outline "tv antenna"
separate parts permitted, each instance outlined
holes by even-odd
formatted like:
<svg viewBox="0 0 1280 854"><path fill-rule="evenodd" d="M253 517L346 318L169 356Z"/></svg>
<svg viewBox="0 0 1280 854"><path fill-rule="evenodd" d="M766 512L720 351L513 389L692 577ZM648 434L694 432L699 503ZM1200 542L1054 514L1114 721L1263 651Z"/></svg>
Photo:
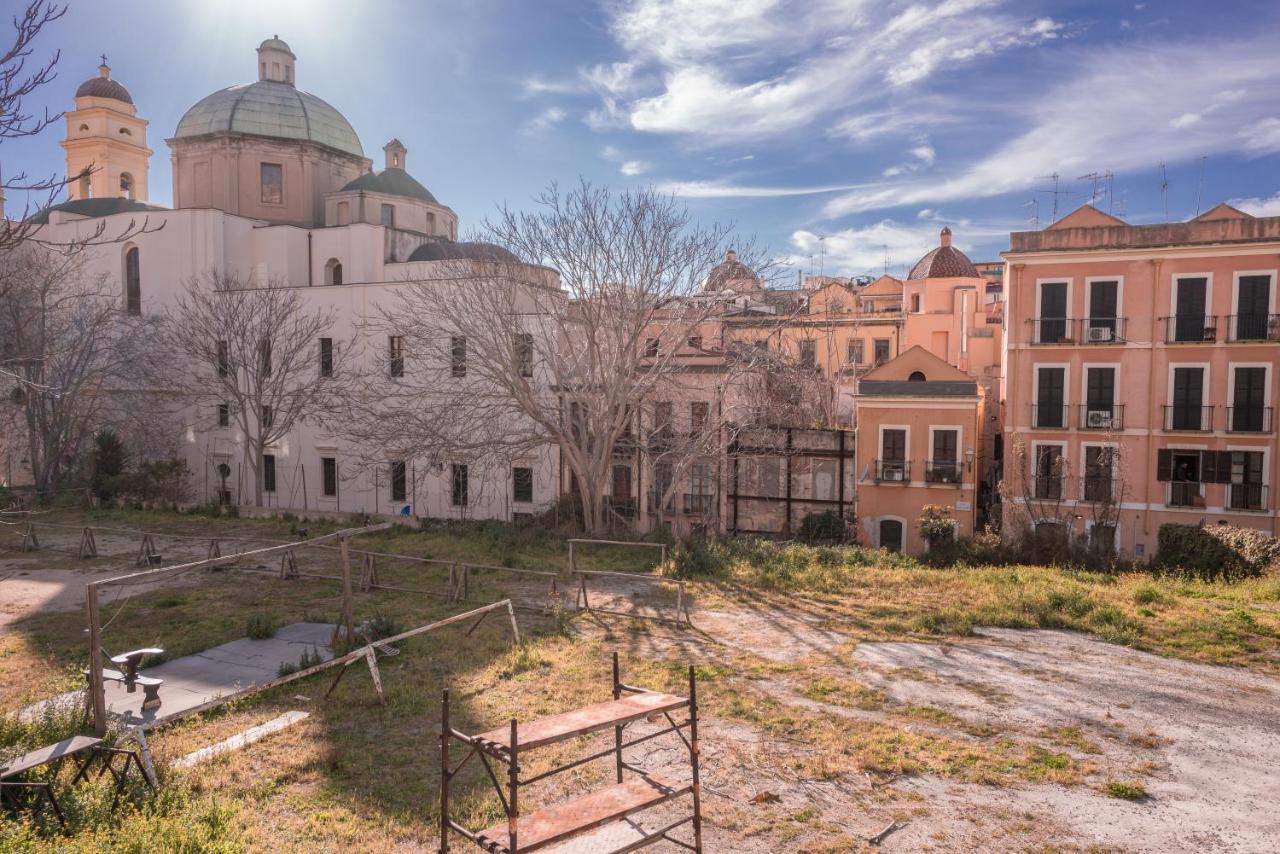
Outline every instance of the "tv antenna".
<svg viewBox="0 0 1280 854"><path fill-rule="evenodd" d="M1195 215L1198 217L1201 211L1206 155L1201 155L1200 160L1200 167L1196 198L1196 210Z"/></svg>
<svg viewBox="0 0 1280 854"><path fill-rule="evenodd" d="M825 235L819 235L819 275L820 279L824 275L825 265Z"/></svg>
<svg viewBox="0 0 1280 854"><path fill-rule="evenodd" d="M1052 180L1053 186L1051 190L1045 189L1037 190L1038 193L1052 193L1052 217L1051 222L1056 222L1058 218L1058 204L1060 196L1069 196L1070 192L1066 190L1060 189L1060 177L1059 173L1055 172L1051 174L1043 176L1037 176L1037 180Z"/></svg>
<svg viewBox="0 0 1280 854"><path fill-rule="evenodd" d="M1091 183L1091 191L1088 204L1094 205L1100 197L1099 194L1099 187L1102 183L1105 190L1105 175L1094 171L1078 177L1077 180L1089 180Z"/></svg>
<svg viewBox="0 0 1280 854"><path fill-rule="evenodd" d="M1114 175L1111 170L1107 170L1104 174L1106 193L1108 201L1108 213L1112 213L1112 209L1114 205Z"/></svg>
<svg viewBox="0 0 1280 854"><path fill-rule="evenodd" d="M1039 206L1039 199L1034 197L1023 205L1023 207L1032 209L1028 220L1033 226L1038 229L1040 225Z"/></svg>
<svg viewBox="0 0 1280 854"><path fill-rule="evenodd" d="M1168 199L1168 191L1169 183L1167 177L1166 165L1164 161L1160 161L1159 167L1161 178L1160 186L1161 190L1165 222L1169 222Z"/></svg>
<svg viewBox="0 0 1280 854"><path fill-rule="evenodd" d="M884 255L884 274L887 276L890 264L887 244L882 244Z"/></svg>

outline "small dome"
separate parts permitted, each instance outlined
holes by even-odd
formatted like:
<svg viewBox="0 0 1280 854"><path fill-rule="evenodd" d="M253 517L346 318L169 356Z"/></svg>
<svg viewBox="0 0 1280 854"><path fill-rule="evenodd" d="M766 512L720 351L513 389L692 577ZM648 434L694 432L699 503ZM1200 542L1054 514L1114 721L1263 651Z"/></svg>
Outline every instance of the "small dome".
<svg viewBox="0 0 1280 854"><path fill-rule="evenodd" d="M367 191L407 197L422 200L432 204L439 204L432 193L403 169L393 167L386 169L379 173L368 172L347 183L341 190L346 191Z"/></svg>
<svg viewBox="0 0 1280 854"><path fill-rule="evenodd" d="M731 249L726 252L724 261L712 268L707 277L705 290L710 291L731 290L735 292L741 292L745 290L758 290L761 286L761 281L754 271L738 260L736 252Z"/></svg>
<svg viewBox="0 0 1280 854"><path fill-rule="evenodd" d="M459 242L440 240L425 243L417 247L407 260L411 262L418 261L432 261L465 260L508 263L520 263L520 259L507 249L491 243L483 242Z"/></svg>
<svg viewBox="0 0 1280 854"><path fill-rule="evenodd" d="M230 87L213 93L202 99L189 109L179 121L174 137L179 139L226 132L288 140L311 141L354 156L364 157L363 149L355 130L343 115L325 101L288 83L270 80L260 80L254 83Z"/></svg>
<svg viewBox="0 0 1280 854"><path fill-rule="evenodd" d="M38 225L48 224L51 212L59 211L78 216L90 218L98 218L123 213L144 213L168 211L170 209L123 197L101 197L71 200L45 208L30 217L28 221Z"/></svg>
<svg viewBox="0 0 1280 854"><path fill-rule="evenodd" d="M287 43L278 37L277 34L272 37L263 41L257 50L259 51L266 50L278 50L293 55L291 49Z"/></svg>
<svg viewBox="0 0 1280 854"><path fill-rule="evenodd" d="M952 232L949 227L944 227L940 234L940 245L923 256L912 269L908 276L908 280L916 280L932 278L978 278L980 275L971 260L962 252L951 245Z"/></svg>
<svg viewBox="0 0 1280 854"><path fill-rule="evenodd" d="M99 76L84 81L76 90L75 97L96 97L117 100L129 104L133 104L131 96L127 89L120 83L110 78L110 68L104 63L99 68Z"/></svg>

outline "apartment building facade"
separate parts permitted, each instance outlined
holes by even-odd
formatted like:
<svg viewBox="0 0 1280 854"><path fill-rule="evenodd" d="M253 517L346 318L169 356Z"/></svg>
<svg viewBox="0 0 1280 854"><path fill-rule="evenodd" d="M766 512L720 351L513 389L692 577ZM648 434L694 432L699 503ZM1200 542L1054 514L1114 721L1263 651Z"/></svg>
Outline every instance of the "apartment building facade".
<svg viewBox="0 0 1280 854"><path fill-rule="evenodd" d="M1277 534L1277 452L1275 415L1280 367L1280 301L1276 280L1280 261L1280 217L1253 217L1223 204L1188 222L1134 226L1086 205L1042 231L1013 233L1005 256L1008 317L1006 329L1005 433L1013 453L1006 472L1005 501L1034 525L1061 525L1071 537L1086 537L1124 556L1142 559L1154 554L1160 524L1230 523ZM1096 508L1103 505L1113 508L1101 522Z"/></svg>

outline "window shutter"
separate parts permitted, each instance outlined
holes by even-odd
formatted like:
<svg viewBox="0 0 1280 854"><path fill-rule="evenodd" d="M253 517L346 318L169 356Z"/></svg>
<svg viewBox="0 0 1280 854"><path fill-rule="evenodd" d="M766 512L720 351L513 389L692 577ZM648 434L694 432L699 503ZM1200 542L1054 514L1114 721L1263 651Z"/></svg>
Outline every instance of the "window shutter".
<svg viewBox="0 0 1280 854"><path fill-rule="evenodd" d="M1216 472L1216 479L1206 482L1225 483L1230 483L1233 466L1233 453L1230 451L1220 451L1216 452L1205 452L1212 453L1217 457Z"/></svg>
<svg viewBox="0 0 1280 854"><path fill-rule="evenodd" d="M1157 480L1163 482L1167 482L1172 480L1172 450L1168 449L1162 449L1158 451Z"/></svg>

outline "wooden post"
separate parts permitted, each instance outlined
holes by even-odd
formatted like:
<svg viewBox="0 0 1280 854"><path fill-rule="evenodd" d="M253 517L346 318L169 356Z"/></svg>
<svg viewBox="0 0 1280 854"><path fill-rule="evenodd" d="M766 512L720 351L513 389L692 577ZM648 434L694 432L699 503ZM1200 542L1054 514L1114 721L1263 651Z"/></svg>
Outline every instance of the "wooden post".
<svg viewBox="0 0 1280 854"><path fill-rule="evenodd" d="M568 558L569 570L571 574L576 571L575 554L575 544L571 539L568 544Z"/></svg>
<svg viewBox="0 0 1280 854"><path fill-rule="evenodd" d="M82 559L94 558L98 557L96 546L96 542L91 528L86 526L83 530L82 538L79 551L79 557Z"/></svg>
<svg viewBox="0 0 1280 854"><path fill-rule="evenodd" d="M700 854L702 850L702 836L700 800L700 777L699 758L700 754L697 724L697 701L695 667L691 664L688 669L690 724L690 754L692 770L692 792L694 811L693 819L694 837L694 850Z"/></svg>
<svg viewBox="0 0 1280 854"><path fill-rule="evenodd" d="M211 539L210 542L207 555L207 559L213 559L211 558L221 557L220 542L216 539Z"/></svg>
<svg viewBox="0 0 1280 854"><path fill-rule="evenodd" d="M511 624L516 645L521 645L521 640L518 625L511 600L507 599L507 609L509 613L509 617Z"/></svg>
<svg viewBox="0 0 1280 854"><path fill-rule="evenodd" d="M622 753L623 727L615 724L615 750L616 780L619 785L623 782L623 760ZM612 673L613 681L612 692L614 701L620 700L622 694L618 653L614 651L612 657Z"/></svg>
<svg viewBox="0 0 1280 854"><path fill-rule="evenodd" d="M24 552L38 550L39 546L38 538L36 534L32 523L28 521L24 530L22 544L20 550Z"/></svg>
<svg viewBox="0 0 1280 854"><path fill-rule="evenodd" d="M107 729L107 719L104 686L98 587L96 583L89 583L86 588L86 605L89 628L89 667L88 688L93 716L94 731L97 736L105 736Z"/></svg>
<svg viewBox="0 0 1280 854"><path fill-rule="evenodd" d="M136 566L151 565L157 554L151 533L144 533L136 561Z"/></svg>
<svg viewBox="0 0 1280 854"><path fill-rule="evenodd" d="M346 536L341 536L339 540L342 568L342 605L339 625L335 628L334 637L336 643L340 633L345 629L346 637L350 643L354 641L353 597L350 558L348 540Z"/></svg>
<svg viewBox="0 0 1280 854"><path fill-rule="evenodd" d="M308 504L308 497L305 470L305 464L300 464L299 466L301 474L303 497L304 501L304 510L309 509Z"/></svg>
<svg viewBox="0 0 1280 854"><path fill-rule="evenodd" d="M684 582L680 581L677 588L676 619L676 625L681 626L684 594Z"/></svg>
<svg viewBox="0 0 1280 854"><path fill-rule="evenodd" d="M439 851L443 854L447 854L448 846L449 818L448 813L449 786L451 775L449 765L449 742L450 736L449 699L449 690L444 689L442 695L442 705L439 743L441 767L440 800L440 844Z"/></svg>
<svg viewBox="0 0 1280 854"><path fill-rule="evenodd" d="M292 549L283 553L281 557L280 574L280 579L290 579L299 577L295 553Z"/></svg>
<svg viewBox="0 0 1280 854"><path fill-rule="evenodd" d="M373 647L369 645L366 649L365 657L369 668L375 689L377 693L380 704L385 705L385 698L383 691L380 675L376 660L376 654Z"/></svg>
<svg viewBox="0 0 1280 854"><path fill-rule="evenodd" d="M509 780L509 804L508 817L509 851L513 854L518 853L517 826L519 813L518 804L519 769L518 762L517 720L512 717L510 725L510 763L508 772Z"/></svg>

